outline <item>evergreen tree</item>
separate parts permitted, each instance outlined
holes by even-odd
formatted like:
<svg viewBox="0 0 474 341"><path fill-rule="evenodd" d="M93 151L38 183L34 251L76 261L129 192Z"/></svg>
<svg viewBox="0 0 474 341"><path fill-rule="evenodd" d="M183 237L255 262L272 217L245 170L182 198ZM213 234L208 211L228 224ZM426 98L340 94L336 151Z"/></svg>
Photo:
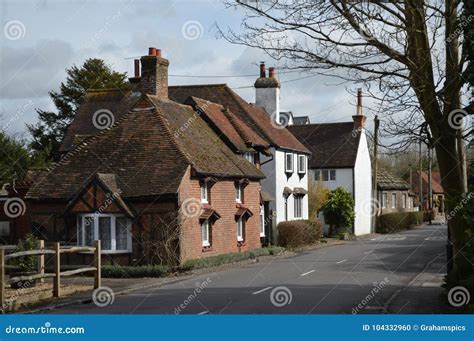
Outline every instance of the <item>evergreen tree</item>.
<svg viewBox="0 0 474 341"><path fill-rule="evenodd" d="M66 70L67 76L66 81L61 83L59 92L54 91L50 91L49 94L57 109L57 112L47 111L36 109L40 120L37 124L27 125L28 130L34 139L29 146L36 154L48 151L47 159L51 161L59 161L59 148L68 126L72 121L79 106L82 102L87 89L123 88L128 85L126 73L120 73L115 71L101 59L87 59L81 67L73 66Z"/></svg>

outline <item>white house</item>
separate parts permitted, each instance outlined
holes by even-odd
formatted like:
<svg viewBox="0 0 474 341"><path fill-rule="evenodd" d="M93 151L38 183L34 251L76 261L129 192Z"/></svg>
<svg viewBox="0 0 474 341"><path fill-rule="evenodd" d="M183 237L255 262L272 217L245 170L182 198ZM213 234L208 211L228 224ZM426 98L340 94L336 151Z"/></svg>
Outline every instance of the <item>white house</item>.
<svg viewBox="0 0 474 341"><path fill-rule="evenodd" d="M356 235L361 235L371 233L373 204L372 199L372 180L371 161L366 137L365 122L366 118L362 113L362 95L359 89L357 114L353 116L353 122L293 125L288 128L312 153L309 163L309 176L310 182L318 181L330 190L340 187L344 188L352 194L355 201L355 220L352 232Z"/></svg>
<svg viewBox="0 0 474 341"><path fill-rule="evenodd" d="M261 237L275 242L275 229L277 224L282 221L308 218L308 162L309 150L283 125L278 124L279 116L279 95L280 85L274 74L274 69L270 67L270 75L266 76L265 65L260 66L260 76L255 83L256 93L256 103L252 104L247 102L225 84L186 85L169 87L169 97L175 101L192 106L225 143L236 153L242 155L250 162L263 171L266 177L262 182L262 188L261 199L262 205L260 214L262 223Z"/></svg>
<svg viewBox="0 0 474 341"><path fill-rule="evenodd" d="M273 144L271 150L271 155L262 155L261 168L266 177L263 181L262 186L274 199L270 204L270 210L273 211L274 226L283 221L299 219L308 219L308 198L307 194L308 188L308 161L309 151L301 144L297 144L294 136L288 132L287 125L292 123L292 115L283 117L280 108L280 84L275 75L275 69L270 66L267 78L265 66L262 62L260 66L260 77L255 81L256 97L255 105L264 109L270 117L272 125L276 130L279 141Z"/></svg>

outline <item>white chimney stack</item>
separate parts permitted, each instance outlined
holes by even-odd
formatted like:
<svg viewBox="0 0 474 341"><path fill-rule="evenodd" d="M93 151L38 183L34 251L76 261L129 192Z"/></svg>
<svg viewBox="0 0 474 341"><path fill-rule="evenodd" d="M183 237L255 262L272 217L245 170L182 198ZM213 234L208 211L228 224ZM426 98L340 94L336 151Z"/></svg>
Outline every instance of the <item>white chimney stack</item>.
<svg viewBox="0 0 474 341"><path fill-rule="evenodd" d="M270 66L269 70L269 74L267 78L266 75L265 64L262 62L260 65L260 77L255 81L254 85L256 89L256 97L255 101L256 105L264 108L267 112L276 122L280 122L280 85L279 81L275 78L275 68Z"/></svg>

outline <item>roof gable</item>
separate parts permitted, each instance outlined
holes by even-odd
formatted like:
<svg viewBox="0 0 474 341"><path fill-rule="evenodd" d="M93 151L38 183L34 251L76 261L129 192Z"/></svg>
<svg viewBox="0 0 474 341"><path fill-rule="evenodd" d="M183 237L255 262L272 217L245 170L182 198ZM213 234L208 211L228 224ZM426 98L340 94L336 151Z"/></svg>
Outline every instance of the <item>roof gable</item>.
<svg viewBox="0 0 474 341"><path fill-rule="evenodd" d="M313 169L324 168L353 168L355 165L360 139L360 133L354 133L352 122L332 123L316 124L294 125L287 127L309 150L312 154L309 160L308 166Z"/></svg>
<svg viewBox="0 0 474 341"><path fill-rule="evenodd" d="M219 104L227 108L241 120L248 128L254 132L252 136L248 136L249 142L257 145L261 145L263 140L266 145L271 145L280 148L298 151L305 153L310 153L287 129L277 127L271 122L271 118L264 109L248 103L225 84L212 84L208 85L169 86L169 94L170 98L184 104L189 97L195 97Z"/></svg>

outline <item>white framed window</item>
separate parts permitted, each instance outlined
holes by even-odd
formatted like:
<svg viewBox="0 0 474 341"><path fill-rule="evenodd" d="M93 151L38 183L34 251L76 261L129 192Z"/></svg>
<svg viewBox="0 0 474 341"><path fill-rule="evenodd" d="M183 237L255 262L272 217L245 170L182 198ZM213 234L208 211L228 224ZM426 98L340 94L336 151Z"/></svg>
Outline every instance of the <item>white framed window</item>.
<svg viewBox="0 0 474 341"><path fill-rule="evenodd" d="M402 196L402 208L407 208L407 196L408 195L404 194Z"/></svg>
<svg viewBox="0 0 474 341"><path fill-rule="evenodd" d="M201 202L204 203L208 203L208 186L207 182L203 182L201 185L200 189L201 193Z"/></svg>
<svg viewBox="0 0 474 341"><path fill-rule="evenodd" d="M285 153L285 172L289 173L293 173L293 154L291 153Z"/></svg>
<svg viewBox="0 0 474 341"><path fill-rule="evenodd" d="M94 240L101 240L101 249L105 252L131 252L132 245L131 238L131 220L123 215L107 214L86 214L78 215L77 220L77 244L80 246L92 246Z"/></svg>
<svg viewBox="0 0 474 341"><path fill-rule="evenodd" d="M315 181L326 181L324 182L331 181L336 181L336 170L332 169L325 169L323 170L315 170Z"/></svg>
<svg viewBox="0 0 474 341"><path fill-rule="evenodd" d="M386 208L387 206L387 193L382 193L382 208Z"/></svg>
<svg viewBox="0 0 474 341"><path fill-rule="evenodd" d="M243 155L246 160L253 164L255 164L255 153L253 152L245 152Z"/></svg>
<svg viewBox="0 0 474 341"><path fill-rule="evenodd" d="M302 174L306 173L306 156L304 155L298 155L298 173Z"/></svg>
<svg viewBox="0 0 474 341"><path fill-rule="evenodd" d="M303 197L300 195L295 195L294 198L294 217L297 218L302 218L302 211Z"/></svg>
<svg viewBox="0 0 474 341"><path fill-rule="evenodd" d="M244 222L242 216L237 220L237 241L244 241Z"/></svg>
<svg viewBox="0 0 474 341"><path fill-rule="evenodd" d="M397 198L396 193L392 193L392 201L391 199L392 208L396 208L397 207L397 203L396 202Z"/></svg>
<svg viewBox="0 0 474 341"><path fill-rule="evenodd" d="M211 246L210 245L210 227L209 220L205 220L201 225L202 242L202 246L205 247Z"/></svg>
<svg viewBox="0 0 474 341"><path fill-rule="evenodd" d="M260 237L265 237L265 222L264 209L264 205L260 205Z"/></svg>
<svg viewBox="0 0 474 341"><path fill-rule="evenodd" d="M242 185L239 183L238 182L235 186L236 196L236 202L238 203L242 203L242 199L243 195Z"/></svg>

